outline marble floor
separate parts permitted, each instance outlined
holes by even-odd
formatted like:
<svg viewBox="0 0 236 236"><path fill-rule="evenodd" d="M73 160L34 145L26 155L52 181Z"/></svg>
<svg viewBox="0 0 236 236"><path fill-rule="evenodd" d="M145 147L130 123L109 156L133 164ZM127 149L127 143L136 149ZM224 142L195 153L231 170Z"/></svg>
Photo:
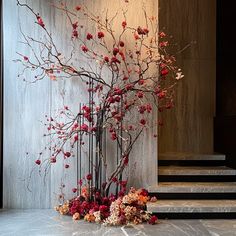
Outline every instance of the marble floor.
<svg viewBox="0 0 236 236"><path fill-rule="evenodd" d="M0 235L3 236L74 236L84 235L93 236L91 235L100 236L174 236L236 236L236 220L160 220L159 224L153 226L145 224L127 227L106 227L82 221L75 222L68 216L61 216L52 210L0 210Z"/></svg>

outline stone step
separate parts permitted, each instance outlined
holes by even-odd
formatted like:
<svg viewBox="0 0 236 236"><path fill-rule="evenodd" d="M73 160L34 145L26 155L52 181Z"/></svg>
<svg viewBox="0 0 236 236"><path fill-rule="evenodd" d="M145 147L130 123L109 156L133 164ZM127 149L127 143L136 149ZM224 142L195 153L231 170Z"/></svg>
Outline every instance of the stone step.
<svg viewBox="0 0 236 236"><path fill-rule="evenodd" d="M236 192L236 182L161 182L157 184L159 185L151 186L147 190L151 193L157 193L157 197L159 193L166 193L170 194L175 193L232 193Z"/></svg>
<svg viewBox="0 0 236 236"><path fill-rule="evenodd" d="M236 200L157 200L156 202L152 203L153 202L148 202L147 206L147 210L157 214L158 216L158 213L235 213L236 211Z"/></svg>
<svg viewBox="0 0 236 236"><path fill-rule="evenodd" d="M203 154L185 153L172 152L169 152L165 153L160 153L158 156L158 160L165 161L202 161L225 161L225 155L221 154Z"/></svg>
<svg viewBox="0 0 236 236"><path fill-rule="evenodd" d="M161 176L161 175L168 176L182 176L180 175L187 176L198 176L196 175L203 176L235 176L236 174L236 170L225 166L179 166L159 166L158 171L158 175Z"/></svg>

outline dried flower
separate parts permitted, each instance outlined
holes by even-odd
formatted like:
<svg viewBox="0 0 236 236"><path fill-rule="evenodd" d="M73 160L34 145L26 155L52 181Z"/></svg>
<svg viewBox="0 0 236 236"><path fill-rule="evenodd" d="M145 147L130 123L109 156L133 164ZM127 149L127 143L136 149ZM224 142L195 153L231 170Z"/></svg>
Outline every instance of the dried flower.
<svg viewBox="0 0 236 236"><path fill-rule="evenodd" d="M72 216L73 220L80 220L80 215L77 211L74 215L73 213L73 218Z"/></svg>

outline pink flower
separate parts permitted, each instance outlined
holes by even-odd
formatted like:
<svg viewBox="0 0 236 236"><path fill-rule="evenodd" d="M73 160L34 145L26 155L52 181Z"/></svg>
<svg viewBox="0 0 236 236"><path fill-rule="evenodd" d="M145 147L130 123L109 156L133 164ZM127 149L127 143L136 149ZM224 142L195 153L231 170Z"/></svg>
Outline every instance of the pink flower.
<svg viewBox="0 0 236 236"><path fill-rule="evenodd" d="M88 53L88 48L84 45L81 46L82 51L86 53L87 51Z"/></svg>
<svg viewBox="0 0 236 236"><path fill-rule="evenodd" d="M26 56L25 56L22 58L26 61L28 61L30 59Z"/></svg>
<svg viewBox="0 0 236 236"><path fill-rule="evenodd" d="M103 38L105 36L103 32L99 31L101 32L97 32L99 33L97 34L99 39Z"/></svg>
<svg viewBox="0 0 236 236"><path fill-rule="evenodd" d="M42 164L41 163L41 159L40 161L39 159L34 162L38 165Z"/></svg>

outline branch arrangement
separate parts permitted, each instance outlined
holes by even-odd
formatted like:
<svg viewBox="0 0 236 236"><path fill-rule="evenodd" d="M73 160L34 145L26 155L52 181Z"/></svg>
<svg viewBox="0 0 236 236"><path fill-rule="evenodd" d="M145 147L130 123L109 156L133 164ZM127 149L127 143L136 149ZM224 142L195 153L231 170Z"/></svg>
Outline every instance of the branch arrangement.
<svg viewBox="0 0 236 236"><path fill-rule="evenodd" d="M64 158L64 167L68 170L70 167L66 160L76 154L80 159L77 170L78 184L72 191L79 196L57 209L65 213L78 214L85 217L90 210L96 208L100 215L104 213L103 220L107 219L110 205L116 199L125 198L127 180L123 180L123 172L129 163L130 154L140 135L148 129L153 127L153 123L157 126L162 124L158 120L154 122L149 121L154 109L161 112L174 106L173 98L175 85L183 76L181 70L176 65L175 57L167 51L170 45L168 36L163 32L158 32L157 20L154 16L149 17L143 6L143 25L133 26L126 20L128 11L122 10L122 19L118 18L119 11L112 17L108 17L108 12L102 17L96 15L84 6L75 6L73 10L63 3L52 6L66 17L69 24L67 30L71 35L69 54L59 50L55 39L48 28L46 21L27 4L17 1L18 6L28 9L35 17L35 23L41 30L44 36L40 39L36 39L23 33L24 42L31 51L30 56L18 53L19 57L16 61L23 64L23 70L21 76L28 70L33 71L35 75L33 79L24 79L25 82L32 83L49 78L54 81L72 78L82 81L87 86L87 103L80 103L77 114L73 112L69 106L64 106L55 117L47 117L47 124L48 133L44 136L50 136L50 142L46 148L50 149L51 156L45 159L42 152L35 163L41 167L47 169L54 165L60 158ZM108 159L106 152L108 143L114 143L117 149L114 155L117 164L112 172L108 174ZM129 194L139 198L143 196L144 202L136 204L146 205L147 197L146 192L132 190ZM85 176L81 176L81 158L88 159L88 172ZM88 206L80 208L84 202L92 203ZM83 147L87 150L88 156L82 154ZM123 204L124 210L127 205L121 201L118 205ZM103 210L99 209L99 205L106 206ZM81 23L85 20L89 23L85 25ZM145 215L148 220L152 216ZM115 190L111 191L113 184ZM139 213L143 210L141 206ZM77 208L72 206L77 204ZM93 214L92 219L96 218Z"/></svg>

